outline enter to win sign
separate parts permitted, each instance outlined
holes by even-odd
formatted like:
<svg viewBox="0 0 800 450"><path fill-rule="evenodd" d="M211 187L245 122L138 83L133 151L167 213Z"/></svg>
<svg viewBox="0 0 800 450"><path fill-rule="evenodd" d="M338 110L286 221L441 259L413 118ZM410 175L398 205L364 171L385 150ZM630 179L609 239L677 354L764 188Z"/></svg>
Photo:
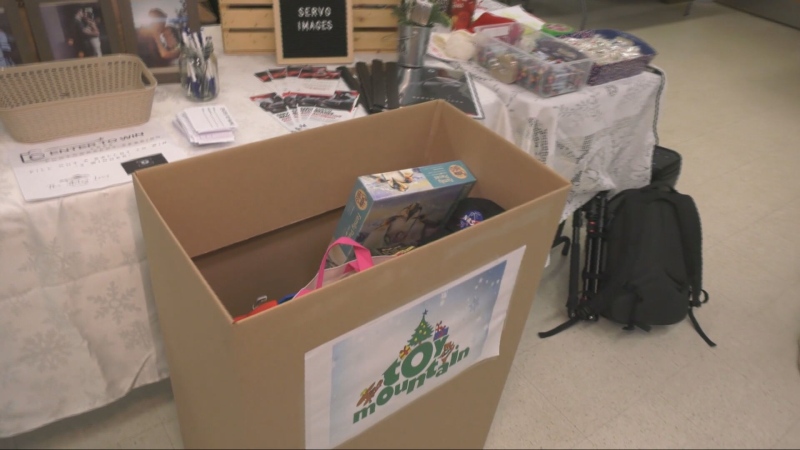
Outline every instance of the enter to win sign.
<svg viewBox="0 0 800 450"><path fill-rule="evenodd" d="M274 4L277 19L275 23L276 33L276 54L278 63L348 63L353 61L353 25L351 0L276 0Z"/></svg>

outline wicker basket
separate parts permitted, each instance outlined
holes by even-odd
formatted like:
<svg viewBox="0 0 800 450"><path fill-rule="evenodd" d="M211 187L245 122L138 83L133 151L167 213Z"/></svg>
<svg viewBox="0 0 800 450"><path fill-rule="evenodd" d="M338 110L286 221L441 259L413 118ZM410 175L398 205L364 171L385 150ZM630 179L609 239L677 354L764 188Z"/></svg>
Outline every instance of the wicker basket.
<svg viewBox="0 0 800 450"><path fill-rule="evenodd" d="M157 82L139 56L119 54L93 58L64 60L55 62L28 64L0 70L0 119L11 136L17 141L30 143L136 125L147 122L150 118L154 93Z"/></svg>

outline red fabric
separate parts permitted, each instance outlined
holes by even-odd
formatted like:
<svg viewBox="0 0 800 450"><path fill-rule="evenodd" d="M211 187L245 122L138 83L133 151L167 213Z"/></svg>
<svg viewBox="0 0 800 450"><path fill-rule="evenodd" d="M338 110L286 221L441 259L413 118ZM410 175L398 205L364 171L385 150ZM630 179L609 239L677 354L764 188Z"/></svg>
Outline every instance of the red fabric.
<svg viewBox="0 0 800 450"><path fill-rule="evenodd" d="M512 19L506 18L494 15L488 12L485 12L480 16L470 25L468 29L470 32L474 32L475 27L498 24L516 22Z"/></svg>
<svg viewBox="0 0 800 450"><path fill-rule="evenodd" d="M470 29L471 24L470 23L475 10L477 1L475 0L452 0L450 8L450 14L452 23L451 28L453 31L463 29Z"/></svg>
<svg viewBox="0 0 800 450"><path fill-rule="evenodd" d="M233 323L236 323L246 318L261 312L272 308L278 305L278 300L270 300L263 304L258 306L257 308L245 314L235 317Z"/></svg>

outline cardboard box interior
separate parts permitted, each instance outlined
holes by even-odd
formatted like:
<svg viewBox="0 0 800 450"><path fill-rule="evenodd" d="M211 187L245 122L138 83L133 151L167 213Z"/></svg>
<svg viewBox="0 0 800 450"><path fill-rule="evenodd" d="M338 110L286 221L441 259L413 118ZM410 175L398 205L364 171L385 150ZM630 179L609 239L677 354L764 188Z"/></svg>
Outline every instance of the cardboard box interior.
<svg viewBox="0 0 800 450"><path fill-rule="evenodd" d="M302 447L304 442L303 355L313 348L404 304L524 244L527 248L506 321L499 358L476 365L343 445L349 447L474 447L483 445L503 388L569 188L569 182L451 106L438 101L316 129L136 172L134 182L183 436L186 447ZM454 160L463 160L478 180L469 196L490 198L507 209L505 213L379 266L234 325L231 318L246 311L259 294L276 298L299 289L313 277L357 176ZM420 423L421 412L460 429L449 436L437 422ZM403 432L413 426L419 433Z"/></svg>
<svg viewBox="0 0 800 450"><path fill-rule="evenodd" d="M441 115L441 111L430 104L422 107L418 114L404 116L402 125L392 126L392 117L384 116L383 122L374 125L383 132L372 134L342 134L336 143L314 138L312 129L303 141L292 141L290 149L275 141L274 148L262 150L257 142L231 159L227 153L207 155L219 161L206 162L218 167L216 175L228 174L225 166L236 167L237 184L230 193L224 186L234 187L230 180L213 179L214 172L198 181L189 164L172 172L172 180L159 192L156 186L149 186L149 197L157 204L169 204L161 209L172 229L232 317L247 312L256 298L261 295L277 298L295 292L314 276L357 176L410 167L463 159L479 180L469 197L486 197L509 209L529 200L534 192L518 193L514 175L493 177L491 182L480 175L508 169L507 164L499 164L489 149L498 144L492 137L462 126L459 116ZM198 182L221 187L211 198L192 194ZM246 197L236 192L239 184L260 187L264 194ZM544 193L556 179L544 176L536 183ZM246 229L239 226L250 215L263 219L261 231L251 218ZM242 164L238 157L246 159L257 158L255 163ZM206 232L193 227L195 223L203 223Z"/></svg>

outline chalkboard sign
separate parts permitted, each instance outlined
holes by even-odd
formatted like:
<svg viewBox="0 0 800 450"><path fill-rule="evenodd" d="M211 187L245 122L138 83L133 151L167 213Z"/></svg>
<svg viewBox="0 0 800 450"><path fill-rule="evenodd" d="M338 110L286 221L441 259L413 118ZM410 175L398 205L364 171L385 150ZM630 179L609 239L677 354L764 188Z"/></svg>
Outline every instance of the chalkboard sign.
<svg viewBox="0 0 800 450"><path fill-rule="evenodd" d="M351 0L274 0L276 50L277 62L281 64L290 63L348 63L353 61L353 38L352 7Z"/></svg>

